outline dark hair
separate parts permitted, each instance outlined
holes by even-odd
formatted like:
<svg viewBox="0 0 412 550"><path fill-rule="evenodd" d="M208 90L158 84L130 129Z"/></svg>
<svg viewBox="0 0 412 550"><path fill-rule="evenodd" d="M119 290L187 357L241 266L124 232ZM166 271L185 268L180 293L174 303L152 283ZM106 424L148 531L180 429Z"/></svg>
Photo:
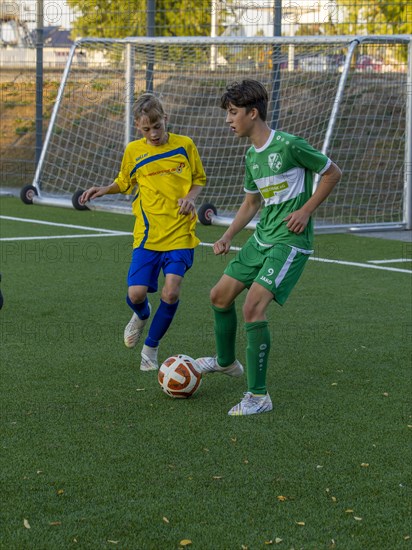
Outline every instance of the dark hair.
<svg viewBox="0 0 412 550"><path fill-rule="evenodd" d="M161 102L157 97L150 93L144 93L137 99L134 105L133 112L134 110L134 118L137 120L143 116L147 116L150 122L154 123L161 119L165 117L165 114L163 106Z"/></svg>
<svg viewBox="0 0 412 550"><path fill-rule="evenodd" d="M240 82L233 82L226 87L226 90L222 96L220 106L224 109L229 109L229 103L237 107L245 107L247 113L253 108L257 108L260 118L265 121L267 117L268 99L268 93L265 87L258 81L249 79L245 79Z"/></svg>

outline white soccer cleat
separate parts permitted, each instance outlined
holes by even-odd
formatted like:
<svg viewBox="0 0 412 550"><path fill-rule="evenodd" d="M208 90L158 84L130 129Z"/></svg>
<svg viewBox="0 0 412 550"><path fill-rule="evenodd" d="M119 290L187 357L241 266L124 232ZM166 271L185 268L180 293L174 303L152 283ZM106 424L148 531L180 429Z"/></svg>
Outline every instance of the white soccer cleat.
<svg viewBox="0 0 412 550"><path fill-rule="evenodd" d="M203 374L215 372L223 373L227 375L235 377L239 377L243 375L244 370L242 364L236 359L233 364L227 367L221 367L217 362L217 356L214 357L204 357L196 359L195 361L199 371Z"/></svg>
<svg viewBox="0 0 412 550"><path fill-rule="evenodd" d="M260 396L254 395L250 392L246 392L242 401L229 410L228 415L235 416L249 415L272 411L273 405L269 394L264 395Z"/></svg>
<svg viewBox="0 0 412 550"><path fill-rule="evenodd" d="M141 353L141 359L140 370L145 371L153 371L159 369L158 360L158 348L152 348L148 346L144 345L143 349Z"/></svg>
<svg viewBox="0 0 412 550"><path fill-rule="evenodd" d="M148 318L144 319L139 318L136 313L133 313L132 318L126 326L124 332L124 342L127 348L134 348L141 337L145 326L150 318L150 312ZM151 313L151 307L149 303L149 309Z"/></svg>

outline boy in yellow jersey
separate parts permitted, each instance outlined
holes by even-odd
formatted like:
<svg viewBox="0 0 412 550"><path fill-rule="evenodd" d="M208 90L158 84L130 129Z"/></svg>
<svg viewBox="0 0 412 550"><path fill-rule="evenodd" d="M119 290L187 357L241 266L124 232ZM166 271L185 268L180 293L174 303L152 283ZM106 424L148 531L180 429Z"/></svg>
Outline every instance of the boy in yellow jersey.
<svg viewBox="0 0 412 550"><path fill-rule="evenodd" d="M246 226L263 206L255 232L225 269L223 275L210 293L215 320L216 356L199 358L196 363L203 373L219 372L232 376L242 376L243 367L236 358L235 348L237 321L234 300L244 289L248 289L243 309L247 342L246 350L248 389L241 401L229 410L229 415L235 416L256 414L272 410L272 401L267 391L266 376L271 341L266 314L267 307L274 301L283 306L300 276L312 251L313 231L312 214L331 192L340 179L341 171L328 157L312 147L303 139L284 132L271 129L266 122L268 102L268 93L259 81L244 80L230 84L221 98L221 107L227 111L226 121L234 134L240 138L248 137L251 145L247 151L244 185L245 198L229 228L214 245L214 254L228 254L233 237ZM317 188L313 194L313 172L322 175Z"/></svg>
<svg viewBox="0 0 412 550"><path fill-rule="evenodd" d="M112 184L101 187L93 187L83 193L79 200L81 204L106 194L133 193L133 212L135 216L133 251L128 277L128 293L126 301L134 313L124 332L124 344L130 348L135 347L151 314L151 308L146 294L157 291L160 270L166 275L159 305L153 317L141 354L141 371L158 370L158 352L159 342L169 328L178 307L181 285L185 272L192 266L195 248L200 241L195 234L196 216L195 201L206 183L206 177L197 148L189 137L168 133L166 128L167 118L162 103L153 94L142 94L134 105L135 123L143 137L128 144L125 150L119 174Z"/></svg>

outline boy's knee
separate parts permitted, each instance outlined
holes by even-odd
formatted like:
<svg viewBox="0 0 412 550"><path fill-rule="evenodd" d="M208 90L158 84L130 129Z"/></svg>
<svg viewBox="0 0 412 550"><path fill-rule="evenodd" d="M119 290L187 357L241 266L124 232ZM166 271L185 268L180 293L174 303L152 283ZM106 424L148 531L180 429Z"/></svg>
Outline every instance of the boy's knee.
<svg viewBox="0 0 412 550"><path fill-rule="evenodd" d="M264 320L266 319L266 306L262 303L258 301L254 301L246 300L244 304L242 309L243 317L245 322L254 322Z"/></svg>
<svg viewBox="0 0 412 550"><path fill-rule="evenodd" d="M251 304L245 303L242 308L243 317L245 322L253 322L254 318L256 315L256 308L254 308Z"/></svg>
<svg viewBox="0 0 412 550"><path fill-rule="evenodd" d="M128 290L128 296L131 302L135 304L138 304L143 302L146 298L146 291L140 287L129 287Z"/></svg>
<svg viewBox="0 0 412 550"><path fill-rule="evenodd" d="M217 285L211 289L210 294L210 300L213 306L221 308L225 308L229 306L231 304L227 302L227 298L224 294L220 289L218 285Z"/></svg>
<svg viewBox="0 0 412 550"><path fill-rule="evenodd" d="M162 291L161 295L161 299L165 302L169 304L173 304L177 302L179 299L179 290L177 289L169 289L163 288Z"/></svg>

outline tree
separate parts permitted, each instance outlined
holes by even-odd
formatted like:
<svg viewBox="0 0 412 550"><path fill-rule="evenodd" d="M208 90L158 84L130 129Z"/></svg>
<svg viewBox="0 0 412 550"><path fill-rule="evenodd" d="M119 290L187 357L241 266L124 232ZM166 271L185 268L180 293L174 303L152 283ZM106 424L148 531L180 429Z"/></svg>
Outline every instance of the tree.
<svg viewBox="0 0 412 550"><path fill-rule="evenodd" d="M103 37L122 38L128 36L140 36L145 34L146 24L146 0L67 0L69 5L80 15L73 21L72 37Z"/></svg>
<svg viewBox="0 0 412 550"><path fill-rule="evenodd" d="M369 34L403 34L412 33L412 8L410 3L402 0L391 0L391 2L368 2L364 0L337 0L338 11L340 20L344 22L339 25L341 35L350 34L354 35L366 33Z"/></svg>
<svg viewBox="0 0 412 550"><path fill-rule="evenodd" d="M79 15L73 23L72 37L103 37L122 38L128 36L146 36L146 26L147 0L67 0L69 4ZM210 32L212 0L156 0L156 12L155 16L156 36L207 36Z"/></svg>

